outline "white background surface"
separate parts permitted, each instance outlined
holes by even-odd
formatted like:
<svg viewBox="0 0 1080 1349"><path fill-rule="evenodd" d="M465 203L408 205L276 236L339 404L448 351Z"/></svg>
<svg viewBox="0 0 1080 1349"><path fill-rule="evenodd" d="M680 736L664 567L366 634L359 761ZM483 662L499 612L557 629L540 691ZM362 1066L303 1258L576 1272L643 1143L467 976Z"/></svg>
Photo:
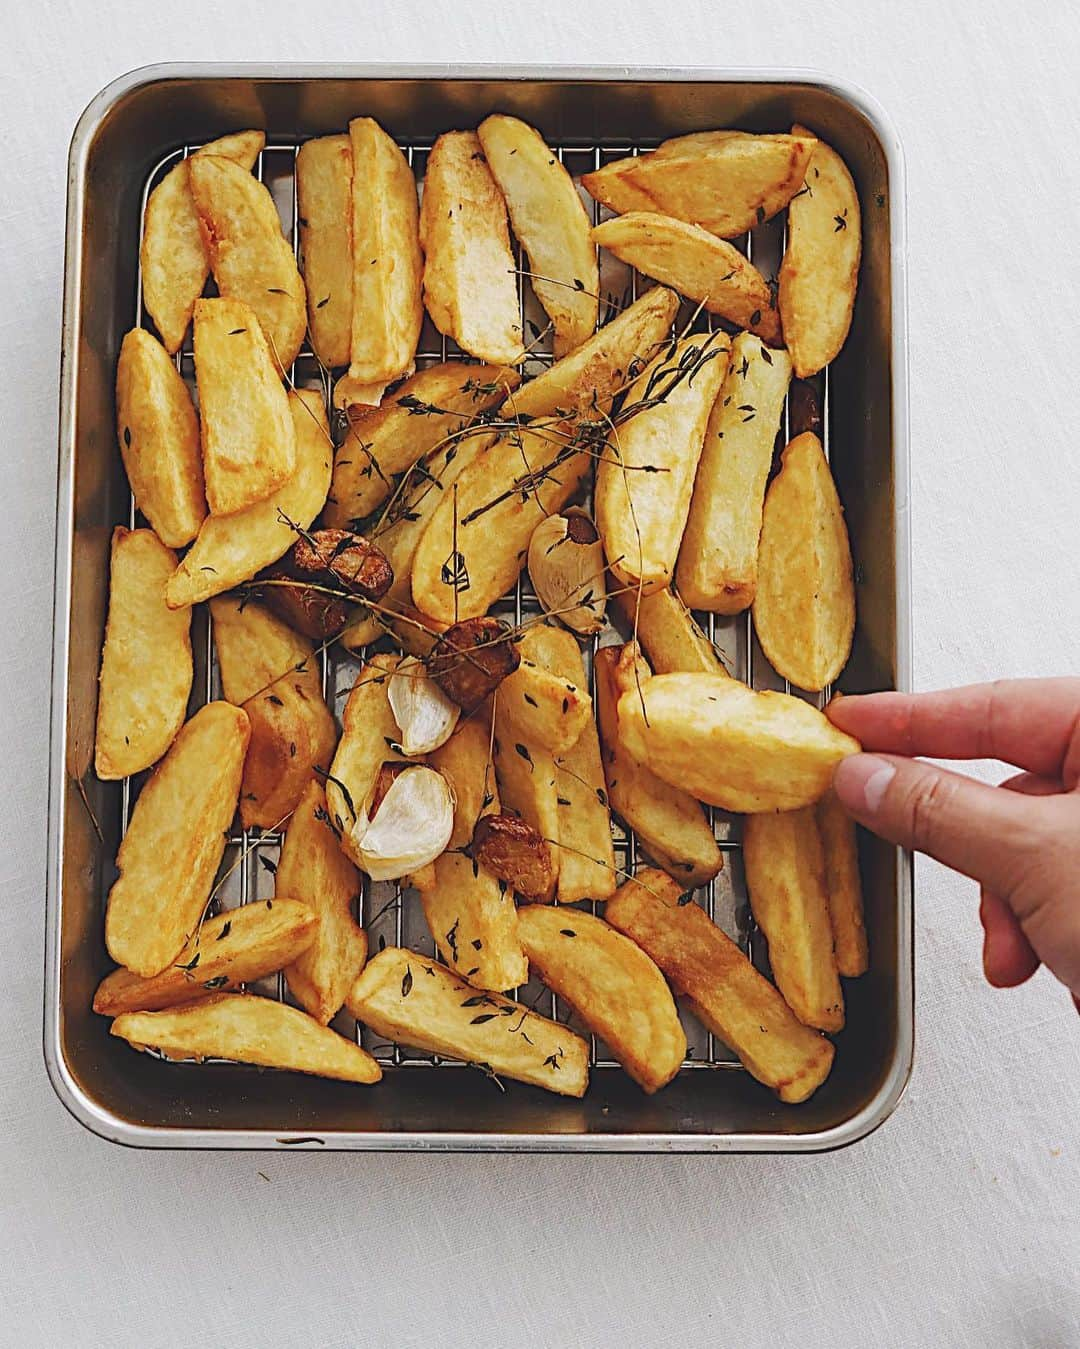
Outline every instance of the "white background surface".
<svg viewBox="0 0 1080 1349"><path fill-rule="evenodd" d="M125 69L162 60L509 61L811 66L861 82L888 108L906 145L909 185L915 667L920 688L1000 675L1076 671L1078 462L1075 429L1080 114L1075 96L1080 11L1055 0L1036 18L1001 0L824 0L777 3L613 3L606 8L573 0L470 4L359 3L295 7L282 3L0 3L3 117L0 139L0 501L0 607L9 639L0 655L6 845L0 862L3 992L0 1046L0 1345L250 1345L574 1345L1061 1346L1080 1344L1080 1018L1048 975L1011 994L982 984L974 888L928 864L918 868L917 1071L897 1114L871 1139L838 1155L810 1158L572 1158L157 1154L122 1151L83 1132L58 1105L44 1076L39 1041L56 400L66 148L78 112L101 86Z"/></svg>

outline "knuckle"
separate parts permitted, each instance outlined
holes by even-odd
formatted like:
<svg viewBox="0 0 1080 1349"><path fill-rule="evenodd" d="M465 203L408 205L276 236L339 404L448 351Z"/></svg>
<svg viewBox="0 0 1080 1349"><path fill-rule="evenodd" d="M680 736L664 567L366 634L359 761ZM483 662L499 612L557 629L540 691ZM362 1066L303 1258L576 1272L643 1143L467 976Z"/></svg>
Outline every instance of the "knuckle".
<svg viewBox="0 0 1080 1349"><path fill-rule="evenodd" d="M920 776L913 784L905 803L905 813L908 817L913 846L919 851L931 854L935 853L935 841L938 837L955 795L955 786L945 776L935 773Z"/></svg>

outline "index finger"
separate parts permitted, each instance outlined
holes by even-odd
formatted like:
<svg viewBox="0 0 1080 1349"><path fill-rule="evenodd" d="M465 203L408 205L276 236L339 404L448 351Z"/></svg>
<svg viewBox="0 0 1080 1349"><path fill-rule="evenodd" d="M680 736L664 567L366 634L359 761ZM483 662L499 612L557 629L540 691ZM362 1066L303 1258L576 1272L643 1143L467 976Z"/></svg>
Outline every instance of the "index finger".
<svg viewBox="0 0 1080 1349"><path fill-rule="evenodd" d="M1058 678L1005 680L916 695L888 692L835 699L826 710L835 725L859 739L866 750L947 759L998 759L1043 777L1061 779L1066 790L1072 790L1080 777L1080 678Z"/></svg>

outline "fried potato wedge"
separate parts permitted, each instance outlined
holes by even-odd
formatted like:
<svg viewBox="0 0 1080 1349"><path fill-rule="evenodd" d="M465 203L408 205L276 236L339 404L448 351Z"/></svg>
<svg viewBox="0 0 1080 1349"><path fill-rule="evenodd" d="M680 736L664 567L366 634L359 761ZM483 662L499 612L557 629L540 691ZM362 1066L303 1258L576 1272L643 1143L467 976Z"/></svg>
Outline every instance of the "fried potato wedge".
<svg viewBox="0 0 1080 1349"><path fill-rule="evenodd" d="M369 1085L382 1079L380 1066L364 1049L287 1004L245 994L220 994L215 997L157 1012L127 1012L116 1018L109 1030L138 1049L153 1048L172 1059L219 1058Z"/></svg>
<svg viewBox="0 0 1080 1349"><path fill-rule="evenodd" d="M859 867L855 824L831 789L816 804L816 820L822 840L826 883L835 959L839 974L846 977L858 977L865 973L869 964L868 944L865 926L863 899Z"/></svg>
<svg viewBox="0 0 1080 1349"><path fill-rule="evenodd" d="M617 705L621 693L635 688L633 643L624 648L606 647L597 651L594 660L597 718L603 750L602 757L610 806L633 831L648 855L686 889L704 885L722 869L723 858L700 803L686 792L661 780L628 751L619 733ZM638 671L643 684L651 672L643 660Z"/></svg>
<svg viewBox="0 0 1080 1349"><path fill-rule="evenodd" d="M833 148L818 140L806 172L804 190L793 197L788 208L788 242L779 273L779 307L785 338L797 377L803 378L816 373L835 358L845 343L852 320L861 255L861 217L857 190L845 164ZM793 134L811 134L796 125Z"/></svg>
<svg viewBox="0 0 1080 1349"><path fill-rule="evenodd" d="M558 631L550 626L537 624L527 630L518 645L521 656L519 667L502 681L497 692L499 712L504 726L520 738L537 744L553 754L567 753L577 741L591 718L591 702L583 672L578 672L578 683L563 676L548 664L553 649L561 657L551 635Z"/></svg>
<svg viewBox="0 0 1080 1349"><path fill-rule="evenodd" d="M207 513L198 418L186 385L162 345L144 329L132 329L123 339L117 368L116 395L118 441L127 476L138 507L165 545L176 549L192 541Z"/></svg>
<svg viewBox="0 0 1080 1349"><path fill-rule="evenodd" d="M639 210L659 212L699 226L726 240L742 234L778 213L802 186L816 139L810 134L755 135L746 133L704 132L665 141L654 153L613 161L583 178L582 183L594 198L618 213Z"/></svg>
<svg viewBox="0 0 1080 1349"><path fill-rule="evenodd" d="M356 409L349 419L349 431L336 456L332 484L323 522L330 527L351 527L377 510L392 493L396 476L412 468L420 460L440 448L460 450L460 432L482 413L497 406L519 382L519 375L507 367L483 366L452 360L423 369L406 380L375 409ZM418 474L418 483L429 481Z"/></svg>
<svg viewBox="0 0 1080 1349"><path fill-rule="evenodd" d="M413 951L389 947L371 960L347 997L348 1010L376 1033L400 1044L476 1064L504 1076L563 1095L582 1097L588 1084L588 1045L572 1031L492 992L480 993L444 966Z"/></svg>
<svg viewBox="0 0 1080 1349"><path fill-rule="evenodd" d="M347 992L362 969L367 958L368 938L355 916L361 891L361 876L343 852L330 825L324 790L318 781L309 779L289 822L275 877L274 913L282 902L279 896L290 895L302 900L319 919L314 939L286 965L285 974L292 995L313 1019L325 1026L343 1005Z"/></svg>
<svg viewBox="0 0 1080 1349"><path fill-rule="evenodd" d="M332 444L322 397L317 391L299 390L288 395L296 442L296 468L291 478L272 496L228 517L209 516L204 522L195 541L166 585L166 601L171 608L181 608L213 597L248 579L283 555L297 538L293 525L307 529L323 506L331 479Z"/></svg>
<svg viewBox="0 0 1080 1349"><path fill-rule="evenodd" d="M651 1094L668 1083L678 1071L686 1055L686 1040L670 990L659 969L641 948L603 920L587 913L527 904L518 911L518 929L530 965L553 991L572 1005L591 1030L605 1041L615 1058L646 1093Z"/></svg>
<svg viewBox="0 0 1080 1349"><path fill-rule="evenodd" d="M113 959L143 978L157 975L175 959L201 918L225 845L226 834L235 811L249 735L249 720L243 711L225 702L213 702L200 709L185 725L138 797L116 859L119 876L110 890L106 915L106 944Z"/></svg>
<svg viewBox="0 0 1080 1349"><path fill-rule="evenodd" d="M479 360L497 364L516 364L524 354L514 262L509 239L506 206L474 131L453 131L439 136L429 154L425 172L419 222L420 239L424 255L423 300L437 329Z"/></svg>
<svg viewBox="0 0 1080 1349"><path fill-rule="evenodd" d="M819 439L812 433L804 433L793 440L783 452L780 471L770 485L765 500L758 556L758 584L753 606L754 623L763 652L778 673L800 688L819 691L838 677L850 656L855 624L855 598L851 550L842 507Z"/></svg>
<svg viewBox="0 0 1080 1349"><path fill-rule="evenodd" d="M172 611L165 604L164 587L175 566L177 558L150 529L130 530L117 526L112 535L108 614L100 672L96 730L95 767L99 779L120 779L152 766L166 751L184 723L193 677L189 610Z"/></svg>
<svg viewBox="0 0 1080 1349"><path fill-rule="evenodd" d="M727 676L676 673L656 676L622 695L618 705L619 731L629 752L664 781L688 791L699 800L743 813L797 809L818 800L830 784L837 762L861 749L857 740L837 730L821 712L798 698L773 691L758 692Z"/></svg>
<svg viewBox="0 0 1080 1349"><path fill-rule="evenodd" d="M528 979L527 965L517 933L517 912L512 891L483 865L464 853L447 851L433 863L433 883L419 889L425 918L443 960L467 979L474 988L501 992L523 985Z"/></svg>
<svg viewBox="0 0 1080 1349"><path fill-rule="evenodd" d="M513 231L527 255L533 291L554 325L554 350L556 358L571 352L593 334L599 314L599 274L595 251L589 236L591 222L569 173L536 130L518 118L494 113L481 123L477 132L487 163L506 202Z"/></svg>
<svg viewBox="0 0 1080 1349"><path fill-rule="evenodd" d="M791 372L791 360L785 350L772 351L751 333L742 332L733 340L727 374L709 418L675 576L679 592L691 607L727 614L743 611L753 602L757 584L758 550L765 490Z"/></svg>
<svg viewBox="0 0 1080 1349"><path fill-rule="evenodd" d="M316 768L327 772L337 745L337 729L317 684L313 689L311 677L306 673L287 674L243 704L251 725L251 737L245 761L239 804L241 821L245 828L259 827L278 828L295 810Z"/></svg>
<svg viewBox="0 0 1080 1349"><path fill-rule="evenodd" d="M228 701L239 706L268 688L277 680L292 674L306 676L313 691L322 688L312 641L295 631L260 604L222 595L212 600L210 604L214 640L223 694Z"/></svg>
<svg viewBox="0 0 1080 1349"><path fill-rule="evenodd" d="M190 187L190 158L176 164L151 193L146 207L140 256L144 304L160 334L166 350L171 356L181 347L197 298L202 294L211 266ZM251 171L266 141L262 131L245 131L231 134L211 142L194 152L193 158L211 155L236 161L244 170ZM177 547L178 542L163 540Z"/></svg>
<svg viewBox="0 0 1080 1349"><path fill-rule="evenodd" d="M834 954L822 841L812 807L793 811L753 815L744 822L743 856L752 912L767 941L772 972L783 998L802 1023L829 1032L837 1032L844 1026L844 1004Z"/></svg>
<svg viewBox="0 0 1080 1349"><path fill-rule="evenodd" d="M780 321L766 279L735 247L698 226L650 211L633 211L596 225L591 232L592 240L634 268L704 305L705 309L757 334L772 346L781 341Z"/></svg>
<svg viewBox="0 0 1080 1349"><path fill-rule="evenodd" d="M295 899L276 896L270 909L261 901L240 906L205 921L183 948L171 966L152 978L142 978L121 967L103 979L94 996L93 1011L108 1017L131 1011L153 1011L187 1002L264 977L283 968L311 944L319 931L320 919L310 906Z"/></svg>
<svg viewBox="0 0 1080 1349"><path fill-rule="evenodd" d="M500 695L495 698L495 736L493 748L496 777L503 811L520 816L549 845L551 856L552 890L544 899L552 898L561 862L558 845L560 809L558 805L557 777L553 755L538 742L521 739L521 733L509 718L503 706L505 699Z"/></svg>
<svg viewBox="0 0 1080 1349"><path fill-rule="evenodd" d="M709 415L727 369L729 340L724 333L686 337L667 350L646 369L629 391L626 408L640 402L643 406L609 438L597 468L595 486L595 515L610 570L619 582L650 593L669 585L675 568Z"/></svg>
<svg viewBox="0 0 1080 1349"><path fill-rule="evenodd" d="M347 133L314 138L305 142L298 151L295 170L299 233L307 304L307 317L312 346L322 364L329 369L348 365L350 359L353 312L353 157Z"/></svg>
<svg viewBox="0 0 1080 1349"><path fill-rule="evenodd" d="M686 605L675 591L665 588L638 599L636 590L623 590L616 598L617 607L625 624L633 631L636 623L636 635L655 673L689 672L709 674L727 674L726 670L715 648L703 630L699 627Z"/></svg>
<svg viewBox="0 0 1080 1349"><path fill-rule="evenodd" d="M681 902L680 885L658 870L644 868L622 886L605 908L605 920L641 947L668 977L677 993L689 998L691 1009L705 1027L733 1049L749 1072L787 1103L804 1102L829 1075L835 1048L824 1036L799 1022L777 990L697 904Z"/></svg>
<svg viewBox="0 0 1080 1349"><path fill-rule="evenodd" d="M216 298L196 301L194 331L195 361L202 422L202 447L207 499L213 514L230 515L271 495L291 478L296 468L296 439L287 396L253 308L238 299Z"/></svg>
<svg viewBox="0 0 1080 1349"><path fill-rule="evenodd" d="M491 756L492 726L492 710L486 708L476 715L460 721L452 736L429 756L430 765L443 775L451 786L455 800L454 826L448 846L452 849L466 848L472 840L477 821L482 815L499 812L499 798Z"/></svg>
<svg viewBox="0 0 1080 1349"><path fill-rule="evenodd" d="M208 155L194 157L190 162L190 185L215 282L222 297L245 301L254 311L280 371L287 371L299 352L306 330L306 291L290 246L283 236L280 218L268 189L238 164L226 158Z"/></svg>

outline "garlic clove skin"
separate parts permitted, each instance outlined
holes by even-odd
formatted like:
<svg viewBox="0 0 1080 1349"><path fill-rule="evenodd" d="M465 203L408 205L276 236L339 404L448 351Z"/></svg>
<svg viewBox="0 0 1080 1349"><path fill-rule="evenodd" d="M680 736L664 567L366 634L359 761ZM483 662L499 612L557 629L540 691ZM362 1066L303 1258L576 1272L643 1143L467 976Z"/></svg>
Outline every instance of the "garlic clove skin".
<svg viewBox="0 0 1080 1349"><path fill-rule="evenodd" d="M351 830L351 852L360 866L373 881L394 880L413 873L433 861L446 850L453 830L455 799L451 786L443 775L425 766L415 765L407 768L394 778L378 806L374 819L370 818L365 807Z"/></svg>
<svg viewBox="0 0 1080 1349"><path fill-rule="evenodd" d="M389 681L387 696L391 710L400 732L400 748L407 757L420 756L439 748L449 739L457 724L461 710L427 674L425 664L414 656L401 660Z"/></svg>
<svg viewBox="0 0 1080 1349"><path fill-rule="evenodd" d="M545 610L580 635L592 635L604 628L606 603L605 564L602 544L595 526L587 513L575 507L562 513L546 517L532 533L528 553L528 570L536 594Z"/></svg>

